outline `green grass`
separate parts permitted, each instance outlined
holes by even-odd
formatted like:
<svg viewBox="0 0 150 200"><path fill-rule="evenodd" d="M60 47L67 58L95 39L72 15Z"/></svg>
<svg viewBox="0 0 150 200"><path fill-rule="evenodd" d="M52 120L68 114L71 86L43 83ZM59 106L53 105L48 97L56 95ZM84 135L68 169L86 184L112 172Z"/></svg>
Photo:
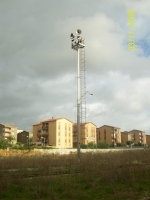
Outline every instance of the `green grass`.
<svg viewBox="0 0 150 200"><path fill-rule="evenodd" d="M107 199L116 200L138 199L145 191L149 191L150 185L149 181L138 184L139 183L134 183L131 187L127 184L119 183L107 183L109 182L103 183L101 182L96 186L91 182L88 183L82 175L75 176L77 177L71 176L67 177L67 176L56 177L50 178L48 177L43 179L39 178L30 179L21 181L12 181L11 183L3 193L1 196L1 199L8 200L14 200L21 199L19 200L36 199L45 199L47 200L54 199L70 200L68 199L79 200L77 199L87 200L96 199L94 200L104 199L109 200Z"/></svg>

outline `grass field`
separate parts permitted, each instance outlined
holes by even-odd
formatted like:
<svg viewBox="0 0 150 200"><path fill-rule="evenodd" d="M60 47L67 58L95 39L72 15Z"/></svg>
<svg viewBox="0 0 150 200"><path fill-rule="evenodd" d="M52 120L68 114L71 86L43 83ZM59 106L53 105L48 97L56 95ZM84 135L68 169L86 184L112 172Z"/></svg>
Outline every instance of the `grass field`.
<svg viewBox="0 0 150 200"><path fill-rule="evenodd" d="M26 200L30 199L49 200L60 200L58 199L67 200L71 199L74 200L145 200L150 200L150 150L148 149L136 150L91 154L92 153L82 154L81 159L81 163L77 165L77 160L76 155L29 155L31 156L25 155L9 156L0 158L0 199L5 200Z"/></svg>

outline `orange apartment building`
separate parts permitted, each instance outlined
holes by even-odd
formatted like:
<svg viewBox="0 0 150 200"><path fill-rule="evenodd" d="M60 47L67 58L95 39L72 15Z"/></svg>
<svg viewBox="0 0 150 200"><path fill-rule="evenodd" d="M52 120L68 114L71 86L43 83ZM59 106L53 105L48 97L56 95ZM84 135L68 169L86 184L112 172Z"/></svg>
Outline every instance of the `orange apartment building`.
<svg viewBox="0 0 150 200"><path fill-rule="evenodd" d="M146 135L146 143L150 148L150 135Z"/></svg>
<svg viewBox="0 0 150 200"><path fill-rule="evenodd" d="M96 125L91 122L87 122L85 123L81 123L80 126L80 144L86 144L86 145L90 142L92 142L96 144ZM73 148L76 148L77 146L77 125L75 122L73 125Z"/></svg>
<svg viewBox="0 0 150 200"><path fill-rule="evenodd" d="M15 144L17 141L17 127L15 125L11 124L0 124L0 139L6 139L11 136L12 137L15 139L10 142L13 144Z"/></svg>
<svg viewBox="0 0 150 200"><path fill-rule="evenodd" d="M39 123L33 125L33 142L43 142L43 139L45 143L51 146L53 146L57 148L72 148L72 143L73 145L72 138L72 125L73 123L69 120L65 118L51 118L53 119L46 120Z"/></svg>
<svg viewBox="0 0 150 200"><path fill-rule="evenodd" d="M97 143L100 142L104 142L108 144L116 146L117 143L121 143L121 129L117 127L106 125L104 125L98 128L97 129Z"/></svg>
<svg viewBox="0 0 150 200"><path fill-rule="evenodd" d="M128 132L129 135L130 133L131 137L131 141L135 144L141 143L142 145L146 145L146 133L145 132L140 130L134 130L136 129L133 130Z"/></svg>

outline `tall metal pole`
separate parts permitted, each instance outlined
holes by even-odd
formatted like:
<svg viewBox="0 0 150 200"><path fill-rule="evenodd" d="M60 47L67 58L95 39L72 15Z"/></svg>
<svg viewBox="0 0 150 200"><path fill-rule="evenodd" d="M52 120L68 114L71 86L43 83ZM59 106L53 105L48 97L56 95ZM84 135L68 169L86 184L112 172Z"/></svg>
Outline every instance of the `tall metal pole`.
<svg viewBox="0 0 150 200"><path fill-rule="evenodd" d="M81 82L80 67L80 48L84 48L85 47L84 43L84 39L82 37L81 39L80 33L81 35L81 30L79 29L78 28L75 34L71 33L70 38L71 36L71 48L77 51L78 53L78 61L77 78L77 160L79 164L80 162L80 111L81 97L80 86Z"/></svg>
<svg viewBox="0 0 150 200"><path fill-rule="evenodd" d="M80 48L78 48L78 63L77 78L77 159L79 164L80 162L80 101L81 99L80 94L81 96L80 91Z"/></svg>

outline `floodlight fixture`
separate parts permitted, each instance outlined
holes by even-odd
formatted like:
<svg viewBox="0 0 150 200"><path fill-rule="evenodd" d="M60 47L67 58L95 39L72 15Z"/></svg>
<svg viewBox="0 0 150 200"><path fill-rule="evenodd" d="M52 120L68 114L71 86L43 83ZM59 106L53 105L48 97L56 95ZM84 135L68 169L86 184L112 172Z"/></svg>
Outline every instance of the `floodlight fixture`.
<svg viewBox="0 0 150 200"><path fill-rule="evenodd" d="M80 34L79 35L83 32L79 29L77 29L76 34Z"/></svg>
<svg viewBox="0 0 150 200"><path fill-rule="evenodd" d="M74 34L72 32L70 36L72 38L74 38Z"/></svg>

